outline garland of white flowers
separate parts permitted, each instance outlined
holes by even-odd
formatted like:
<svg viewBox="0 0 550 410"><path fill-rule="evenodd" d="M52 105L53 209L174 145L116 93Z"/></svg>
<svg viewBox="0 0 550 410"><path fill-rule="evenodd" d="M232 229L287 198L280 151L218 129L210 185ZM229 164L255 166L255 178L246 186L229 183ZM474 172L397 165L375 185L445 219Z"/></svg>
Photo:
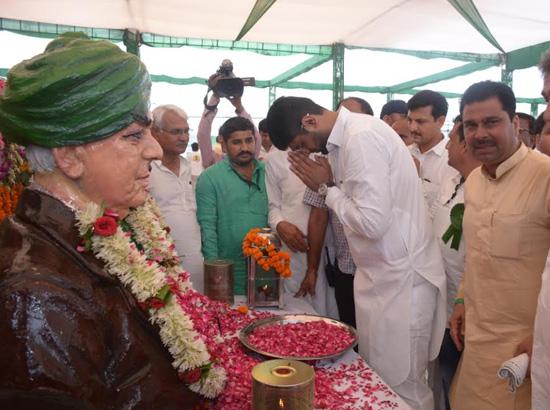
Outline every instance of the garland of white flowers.
<svg viewBox="0 0 550 410"><path fill-rule="evenodd" d="M173 241L167 233L158 208L152 199L148 199L144 205L130 212L125 221L131 228L137 243L143 247L142 252L131 240L132 233L123 231L119 223L114 234L109 236L89 235L97 219L103 216L103 208L91 202L85 210L77 213L76 217L80 235L89 238L91 249L96 256L105 262L105 268L109 273L118 277L121 282L129 288L140 303L145 303L152 298L158 298L168 287L176 285L181 292L189 290L191 286L186 272L181 268L177 254L175 253ZM187 315L174 297L169 296L162 307L149 309L150 322L159 326L161 339L173 357L172 366L180 373L199 368L202 371L200 380L189 385L190 389L208 398L214 398L221 393L225 385L226 375L224 368L212 363L207 347L194 328L191 318ZM160 262L173 261L161 267Z"/></svg>

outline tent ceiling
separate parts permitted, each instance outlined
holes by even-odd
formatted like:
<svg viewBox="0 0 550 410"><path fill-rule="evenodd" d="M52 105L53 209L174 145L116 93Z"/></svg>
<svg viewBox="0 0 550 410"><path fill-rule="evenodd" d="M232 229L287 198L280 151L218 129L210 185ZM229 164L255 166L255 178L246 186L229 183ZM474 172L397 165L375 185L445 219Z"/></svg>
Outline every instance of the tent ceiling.
<svg viewBox="0 0 550 410"><path fill-rule="evenodd" d="M449 1L441 0L295 0L277 0L241 40L285 44L330 44L338 42L353 46L396 48L422 50L466 51L477 53L494 53L499 51L465 20ZM255 4L255 0L92 0L3 0L0 15L6 18L60 24L119 29L134 28L140 31L178 37L233 40L238 36ZM550 0L474 0L475 5L492 34L504 50L508 51L546 41L550 38ZM455 3L470 3L465 0L454 0Z"/></svg>

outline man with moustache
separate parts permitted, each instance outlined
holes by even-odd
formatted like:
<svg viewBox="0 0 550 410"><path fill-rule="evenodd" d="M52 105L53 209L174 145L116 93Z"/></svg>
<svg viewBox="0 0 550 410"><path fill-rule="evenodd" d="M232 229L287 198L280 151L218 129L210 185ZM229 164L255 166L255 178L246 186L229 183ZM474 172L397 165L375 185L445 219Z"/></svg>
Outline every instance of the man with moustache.
<svg viewBox="0 0 550 410"><path fill-rule="evenodd" d="M441 131L447 114L448 106L444 96L439 93L429 90L423 90L414 95L408 102L408 124L414 144L409 146L412 155L418 159L420 163L419 173L423 184L424 195L431 214L433 215L433 209L436 204L440 187L446 181L456 176L458 172L448 165L448 156L445 148L446 142Z"/></svg>
<svg viewBox="0 0 550 410"><path fill-rule="evenodd" d="M535 134L534 127L535 129L535 118L527 113L518 112L517 114L519 119L520 128L519 129L519 136L522 142L529 148L535 148L536 143Z"/></svg>
<svg viewBox="0 0 550 410"><path fill-rule="evenodd" d="M242 250L242 242L249 229L268 226L268 202L265 181L265 163L254 158L256 143L253 123L244 117L232 117L221 126L220 133L223 139L222 144L226 157L203 172L198 179L196 188L197 216L201 231L202 241L202 253L205 260L226 259L234 261L234 295L244 295L246 288L246 265Z"/></svg>
<svg viewBox="0 0 550 410"><path fill-rule="evenodd" d="M474 156L483 165L470 173L465 185L465 210L463 222L464 241L466 245L464 275L450 323L450 333L458 349L463 352L451 394L451 409L456 410L531 410L531 383L528 377L513 395L507 391L507 382L496 377L497 371L503 362L521 353L531 354L533 329L537 299L541 285L541 278L550 245L550 159L527 148L518 138L519 121L515 113L516 104L513 91L503 83L484 81L470 86L463 95L460 106L466 143ZM462 324L465 328L464 339L460 338Z"/></svg>
<svg viewBox="0 0 550 410"><path fill-rule="evenodd" d="M415 410L433 410L432 392L423 379L429 361L438 355L445 326L445 277L440 253L434 238L420 183L409 152L397 134L381 120L369 115L352 113L342 106L338 112L326 110L307 98L293 97L280 97L270 108L267 118L272 141L280 149L290 148L291 170L312 190L324 197L327 207L333 211L341 222L356 268L353 284L357 328L359 336L359 352L392 388ZM328 158L309 159L308 152L328 152Z"/></svg>
<svg viewBox="0 0 550 410"><path fill-rule="evenodd" d="M414 142L413 137L412 139L411 133L408 126L408 121L405 117L394 122L391 126L394 131L400 136L405 145L409 146L413 144Z"/></svg>
<svg viewBox="0 0 550 410"><path fill-rule="evenodd" d="M177 252L182 261L182 265L189 273L194 289L202 293L204 289L203 282L203 261L201 250L200 230L196 215L196 205L192 171L190 161L181 155L185 152L189 141L189 129L187 113L175 105L163 105L156 108L153 112L153 121L151 132L162 148L163 156L161 161L153 161L150 180L150 192L155 199L167 224L171 230L171 234L175 242Z"/></svg>

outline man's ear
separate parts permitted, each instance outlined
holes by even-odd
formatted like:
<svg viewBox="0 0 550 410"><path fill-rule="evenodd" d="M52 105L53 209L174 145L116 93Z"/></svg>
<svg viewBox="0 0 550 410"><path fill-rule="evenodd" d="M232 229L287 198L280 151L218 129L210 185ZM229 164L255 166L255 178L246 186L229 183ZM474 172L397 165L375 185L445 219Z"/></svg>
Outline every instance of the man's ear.
<svg viewBox="0 0 550 410"><path fill-rule="evenodd" d="M82 160L82 147L78 146L65 146L51 149L54 157L57 168L64 174L71 179L78 179L84 174L84 164Z"/></svg>
<svg viewBox="0 0 550 410"><path fill-rule="evenodd" d="M468 153L469 149L468 148L468 143L467 145L465 138L464 140L460 141L461 150L464 154Z"/></svg>
<svg viewBox="0 0 550 410"><path fill-rule="evenodd" d="M227 145L226 141L222 138L220 138L220 142L219 140L222 150L223 153L227 154Z"/></svg>
<svg viewBox="0 0 550 410"><path fill-rule="evenodd" d="M445 122L446 116L444 115L440 115L436 120L436 122L439 128L442 128Z"/></svg>
<svg viewBox="0 0 550 410"><path fill-rule="evenodd" d="M520 123L518 115L514 115L513 119L512 120L512 125L514 130L514 134L516 137L516 138L520 139L519 132L520 127Z"/></svg>
<svg viewBox="0 0 550 410"><path fill-rule="evenodd" d="M301 124L303 129L309 132L317 128L318 123L317 119L314 115L306 114L302 119Z"/></svg>

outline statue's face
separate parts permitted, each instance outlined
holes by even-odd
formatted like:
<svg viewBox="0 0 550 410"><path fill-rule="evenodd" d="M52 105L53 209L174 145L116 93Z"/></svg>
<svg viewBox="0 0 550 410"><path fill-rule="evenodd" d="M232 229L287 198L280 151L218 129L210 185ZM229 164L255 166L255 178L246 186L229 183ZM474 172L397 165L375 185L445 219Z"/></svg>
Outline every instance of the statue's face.
<svg viewBox="0 0 550 410"><path fill-rule="evenodd" d="M148 126L134 122L130 126L106 139L84 145L79 156L83 166L81 175L78 179L78 183L82 191L93 201L99 204L103 203L108 207L118 211L123 215L132 207L136 207L143 204L148 194L149 187L150 161L162 158L162 149L156 140L152 137Z"/></svg>

